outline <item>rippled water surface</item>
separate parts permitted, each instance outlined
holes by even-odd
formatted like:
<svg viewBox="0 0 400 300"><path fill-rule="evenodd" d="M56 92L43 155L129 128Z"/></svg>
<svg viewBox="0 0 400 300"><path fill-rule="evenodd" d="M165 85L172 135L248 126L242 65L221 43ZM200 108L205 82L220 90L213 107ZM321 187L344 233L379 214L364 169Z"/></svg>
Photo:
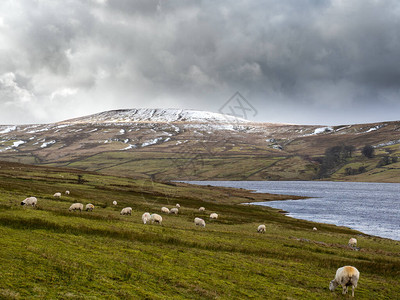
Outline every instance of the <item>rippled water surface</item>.
<svg viewBox="0 0 400 300"><path fill-rule="evenodd" d="M289 216L296 218L348 227L369 234L393 239L400 240L400 184L394 183L369 183L335 182L289 181L191 181L190 183L202 185L224 186L249 189L257 192L306 196L311 198L307 199L264 202L254 203L256 205L263 205L286 210Z"/></svg>

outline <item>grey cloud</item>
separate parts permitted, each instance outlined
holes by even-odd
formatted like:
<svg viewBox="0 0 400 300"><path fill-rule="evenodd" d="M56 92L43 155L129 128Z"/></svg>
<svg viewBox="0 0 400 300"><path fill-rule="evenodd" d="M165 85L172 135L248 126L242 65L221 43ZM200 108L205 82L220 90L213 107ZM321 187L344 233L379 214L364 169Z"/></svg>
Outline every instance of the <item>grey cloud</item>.
<svg viewBox="0 0 400 300"><path fill-rule="evenodd" d="M0 47L0 76L12 73L23 89L32 96L31 105L27 105L25 115L30 116L28 109L41 112L31 116L29 122L53 121L114 108L155 106L192 108L216 111L235 91L240 90L259 111L258 120L280 122L327 123L396 119L395 111L400 108L396 101L400 93L400 32L398 28L400 5L397 1L341 1L337 0L315 1L310 0L290 1L144 1L113 0L71 1L19 1L0 3L0 44L7 46ZM10 105L10 98L17 97L18 93L12 94L1 86L0 109L8 102L7 113L0 113L0 117L17 123L21 107ZM382 115L377 115L376 107L382 107ZM362 110L363 116L354 116ZM63 112L55 114L61 108Z"/></svg>

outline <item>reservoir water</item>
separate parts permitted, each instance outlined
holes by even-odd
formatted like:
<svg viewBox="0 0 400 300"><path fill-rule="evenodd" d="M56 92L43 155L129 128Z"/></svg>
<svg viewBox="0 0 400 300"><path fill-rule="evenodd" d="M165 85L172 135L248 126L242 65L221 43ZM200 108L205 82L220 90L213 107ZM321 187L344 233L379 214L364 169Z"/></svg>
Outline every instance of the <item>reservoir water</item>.
<svg viewBox="0 0 400 300"><path fill-rule="evenodd" d="M251 204L267 206L284 210L288 212L288 216L300 219L348 227L368 234L396 240L400 240L400 183L376 183L309 181L189 181L188 183L203 185L221 186L247 189L255 191L253 192L305 196L309 199L260 202Z"/></svg>

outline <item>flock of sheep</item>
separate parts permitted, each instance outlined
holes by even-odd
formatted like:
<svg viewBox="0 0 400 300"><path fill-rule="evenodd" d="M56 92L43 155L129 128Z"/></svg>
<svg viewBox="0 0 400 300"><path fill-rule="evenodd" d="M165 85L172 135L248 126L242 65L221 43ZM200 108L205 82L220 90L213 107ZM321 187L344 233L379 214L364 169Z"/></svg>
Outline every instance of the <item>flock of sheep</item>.
<svg viewBox="0 0 400 300"><path fill-rule="evenodd" d="M143 224L147 224L148 222L161 224L162 222L162 216L158 214L151 214L147 212L145 212L142 216L142 218ZM177 215L179 211L180 205L181 204L176 204L176 207L174 207L170 209L166 207L161 207L161 212L167 214L173 214ZM194 223L196 226L205 227L206 225L204 219L195 216ZM210 219L216 219L218 218L218 214L216 213L211 213L210 215ZM205 208L200 206L199 211L200 212L205 212Z"/></svg>
<svg viewBox="0 0 400 300"><path fill-rule="evenodd" d="M354 266L343 266L338 269L333 280L330 282L329 287L330 291L334 291L340 284L343 289L342 293L346 294L349 286L352 286L352 295L354 298L354 291L357 286L360 273ZM151 214L145 211L142 216L142 220L143 224L152 223L152 224L156 223L162 226L162 216L155 213ZM161 207L161 212L167 214L178 214L180 206L180 204L176 204L176 207L169 209L166 207ZM37 197L29 197L21 202L21 205L29 205L36 208L37 202ZM83 211L84 207L82 203L74 203L69 207L69 211L77 211L75 210ZM195 216L194 223L196 226L205 227L206 225L204 219ZM121 210L120 215L132 215L132 207L126 207ZM357 249L357 240L354 238L350 238L348 244L352 249ZM257 227L257 233L266 233L266 226L262 224ZM95 205L88 203L85 207L85 211L93 211ZM210 213L210 219L218 219L218 213ZM52 197L60 198L62 193L56 192ZM198 212L205 212L205 207L200 207ZM116 207L117 203L115 200L111 203ZM66 190L64 194L69 195L70 191ZM316 226L312 230L317 231Z"/></svg>

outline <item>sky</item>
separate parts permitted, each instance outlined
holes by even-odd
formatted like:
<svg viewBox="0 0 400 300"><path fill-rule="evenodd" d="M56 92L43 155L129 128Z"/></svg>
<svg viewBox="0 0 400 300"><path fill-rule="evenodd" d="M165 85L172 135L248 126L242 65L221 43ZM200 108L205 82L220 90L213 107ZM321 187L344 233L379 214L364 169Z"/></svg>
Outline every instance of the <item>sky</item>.
<svg viewBox="0 0 400 300"><path fill-rule="evenodd" d="M254 110L246 117L252 121L333 125L400 120L400 2L396 0L261 0L254 1L147 0L1 0L0 5L0 124L49 123L113 109L146 108L178 108L221 112L237 91Z"/></svg>

